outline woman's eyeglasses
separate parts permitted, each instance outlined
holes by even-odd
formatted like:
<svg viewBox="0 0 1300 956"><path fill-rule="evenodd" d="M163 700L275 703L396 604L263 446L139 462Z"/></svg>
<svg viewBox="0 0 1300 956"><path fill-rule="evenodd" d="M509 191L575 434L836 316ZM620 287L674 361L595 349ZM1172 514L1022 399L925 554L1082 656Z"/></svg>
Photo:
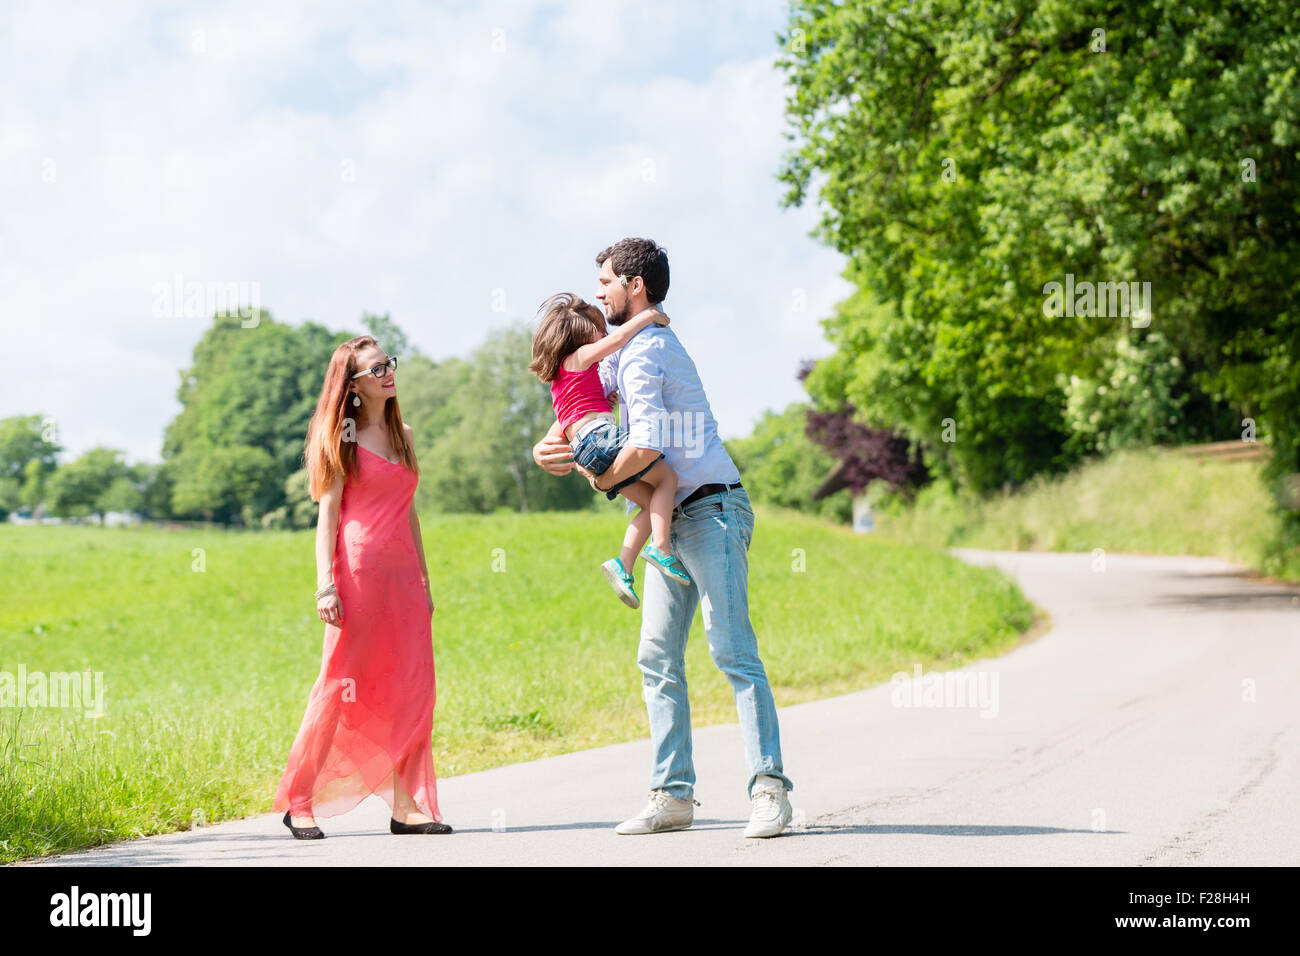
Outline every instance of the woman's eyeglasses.
<svg viewBox="0 0 1300 956"><path fill-rule="evenodd" d="M384 363L376 365L371 368L355 373L352 378L358 378L368 374L372 374L377 378L381 378L385 376L390 368L395 371L398 360L397 356L392 356Z"/></svg>

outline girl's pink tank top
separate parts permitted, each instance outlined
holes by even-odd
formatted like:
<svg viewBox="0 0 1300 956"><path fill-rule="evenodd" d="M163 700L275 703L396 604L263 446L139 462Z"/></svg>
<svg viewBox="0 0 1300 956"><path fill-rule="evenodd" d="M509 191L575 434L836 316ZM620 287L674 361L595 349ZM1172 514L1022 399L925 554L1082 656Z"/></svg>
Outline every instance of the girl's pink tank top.
<svg viewBox="0 0 1300 956"><path fill-rule="evenodd" d="M594 364L581 372L569 372L560 365L551 387L554 408L561 426L565 428L591 411L607 412L611 410L599 376L599 364Z"/></svg>

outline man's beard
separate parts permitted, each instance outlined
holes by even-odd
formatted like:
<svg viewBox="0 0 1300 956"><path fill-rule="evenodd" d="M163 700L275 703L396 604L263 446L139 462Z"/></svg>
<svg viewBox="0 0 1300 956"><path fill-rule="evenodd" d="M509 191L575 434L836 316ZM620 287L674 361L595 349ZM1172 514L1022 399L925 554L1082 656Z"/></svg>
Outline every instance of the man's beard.
<svg viewBox="0 0 1300 956"><path fill-rule="evenodd" d="M625 302L624 306L620 309L607 317L607 323L616 327L624 324L630 316L630 303Z"/></svg>

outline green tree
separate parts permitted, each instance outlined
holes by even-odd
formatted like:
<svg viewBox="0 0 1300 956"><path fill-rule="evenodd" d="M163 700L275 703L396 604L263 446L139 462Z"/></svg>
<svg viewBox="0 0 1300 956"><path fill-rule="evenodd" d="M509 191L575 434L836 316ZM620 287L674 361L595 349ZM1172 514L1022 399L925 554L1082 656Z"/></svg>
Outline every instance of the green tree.
<svg viewBox="0 0 1300 956"><path fill-rule="evenodd" d="M450 358L438 363L420 354L416 354L399 366L398 381L398 398L403 420L414 429L416 450L421 466L422 474L415 498L416 508L422 510L438 510L437 496L428 478L428 470L435 458L434 448L442 437L461 420L462 411L454 396L467 383L470 372L469 363L459 358Z"/></svg>
<svg viewBox="0 0 1300 956"><path fill-rule="evenodd" d="M839 352L806 382L820 403L852 402L872 424L900 428L929 447L928 465L980 490L1072 462L1062 378L1097 378L1120 328L1134 317L1051 316L1044 311L1044 288L1069 274L1088 282L1151 282L1149 321L1186 365L1185 408L1205 417L1187 423L1189 434L1207 437L1227 409L1256 417L1275 449L1278 473L1300 470L1298 271L1300 23L1288 5L1255 0L1225 5L1164 0L1118 5L1090 0L928 0L793 0L780 63L791 85L787 108L794 145L781 170L788 205L805 202L817 182L823 217L816 233L851 259L847 275L861 289L826 325Z"/></svg>
<svg viewBox="0 0 1300 956"><path fill-rule="evenodd" d="M406 335L387 313L381 315L364 313L361 321L367 332L375 338L381 348L390 355L400 356L399 364L403 363L413 356Z"/></svg>
<svg viewBox="0 0 1300 956"><path fill-rule="evenodd" d="M28 462L35 460L40 461L51 470L56 466L56 457L63 447L52 441L46 441L46 427L40 415L28 415L0 419L0 475L21 480Z"/></svg>
<svg viewBox="0 0 1300 956"><path fill-rule="evenodd" d="M293 473L285 482L285 517L288 527L307 528L314 526L319 515L319 505L310 498L308 471L304 468Z"/></svg>
<svg viewBox="0 0 1300 956"><path fill-rule="evenodd" d="M162 463L144 463L136 466L142 495L141 509L149 518L158 520L172 517L171 498L174 481L174 469L169 461Z"/></svg>
<svg viewBox="0 0 1300 956"><path fill-rule="evenodd" d="M556 479L537 468L531 457L532 446L555 419L549 390L529 370L533 327L521 321L492 332L463 366L452 365L438 381L437 386L451 390L437 417L437 425L445 430L420 457L427 503L437 511L488 512L504 507L522 511L579 509L591 507L596 495L585 480L575 474Z"/></svg>
<svg viewBox="0 0 1300 956"><path fill-rule="evenodd" d="M34 458L29 460L23 470L23 479L21 483L18 498L20 506L34 509L44 500L46 484L49 475L53 473L57 465L51 464L42 458Z"/></svg>
<svg viewBox="0 0 1300 956"><path fill-rule="evenodd" d="M265 448L250 445L230 444L222 445L190 444L173 461L172 506L178 514L200 515L206 520L230 523L245 516L246 510L256 515L272 510L284 492L277 482L279 465Z"/></svg>
<svg viewBox="0 0 1300 956"><path fill-rule="evenodd" d="M741 473L746 488L754 502L796 509L846 523L851 520L851 498L846 494L833 495L814 502L813 495L834 467L836 460L808 437L806 431L808 402L790 404L783 412L764 411L749 438L727 440L724 444Z"/></svg>
<svg viewBox="0 0 1300 956"><path fill-rule="evenodd" d="M141 511L145 500L144 495L137 485L137 481L129 475L120 475L101 493L96 502L97 510L101 515L110 512L132 513Z"/></svg>
<svg viewBox="0 0 1300 956"><path fill-rule="evenodd" d="M33 508L42 501L46 479L57 469L57 454L63 450L61 445L52 440L53 435L42 415L13 416L0 421L0 520L7 518L8 512L25 507Z"/></svg>
<svg viewBox="0 0 1300 956"><path fill-rule="evenodd" d="M118 479L129 478L129 469L123 460L121 450L98 446L87 451L72 461L60 466L47 481L47 505L51 513L62 516L78 517L97 514L101 517L108 508L104 506L106 494Z"/></svg>
<svg viewBox="0 0 1300 956"><path fill-rule="evenodd" d="M353 336L346 332L334 333L312 322L293 328L276 322L264 311L255 326L245 327L239 315L218 315L193 351L193 365L183 373L178 397L183 409L167 427L163 448L164 461L174 461L172 509L179 515L219 515L228 522L243 512L229 496L238 493L259 515L284 503L284 481L301 467L307 426L319 396L325 370L337 345ZM227 480L201 458L223 448L220 460L228 463L236 450L258 449L262 452Z"/></svg>
<svg viewBox="0 0 1300 956"><path fill-rule="evenodd" d="M1140 336L1126 332L1116 338L1114 352L1103 362L1098 379L1072 377L1063 387L1067 400L1066 418L1071 430L1069 443L1085 453L1114 451L1125 447L1180 443L1186 431L1182 408L1188 396L1177 387L1185 375L1182 364L1159 331Z"/></svg>
<svg viewBox="0 0 1300 956"><path fill-rule="evenodd" d="M18 509L21 505L21 485L16 479L6 476L0 476L0 521L7 520L9 513Z"/></svg>

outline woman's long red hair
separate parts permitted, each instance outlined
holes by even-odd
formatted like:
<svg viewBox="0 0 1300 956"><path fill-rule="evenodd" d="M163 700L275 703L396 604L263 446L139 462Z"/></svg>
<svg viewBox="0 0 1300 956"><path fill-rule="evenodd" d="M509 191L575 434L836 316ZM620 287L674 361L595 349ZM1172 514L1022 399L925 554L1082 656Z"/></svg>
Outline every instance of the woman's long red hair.
<svg viewBox="0 0 1300 956"><path fill-rule="evenodd" d="M354 411L359 410L350 404L348 386L357 370L357 356L360 351L378 344L373 336L363 335L340 344L330 360L317 406L309 424L303 459L309 476L309 492L313 501L318 502L340 473L348 478L356 475L357 441L344 441L345 420L351 420L354 431L356 426ZM414 451L406 439L397 399L394 395L385 401L384 417L392 447L397 450L398 462L418 474Z"/></svg>

